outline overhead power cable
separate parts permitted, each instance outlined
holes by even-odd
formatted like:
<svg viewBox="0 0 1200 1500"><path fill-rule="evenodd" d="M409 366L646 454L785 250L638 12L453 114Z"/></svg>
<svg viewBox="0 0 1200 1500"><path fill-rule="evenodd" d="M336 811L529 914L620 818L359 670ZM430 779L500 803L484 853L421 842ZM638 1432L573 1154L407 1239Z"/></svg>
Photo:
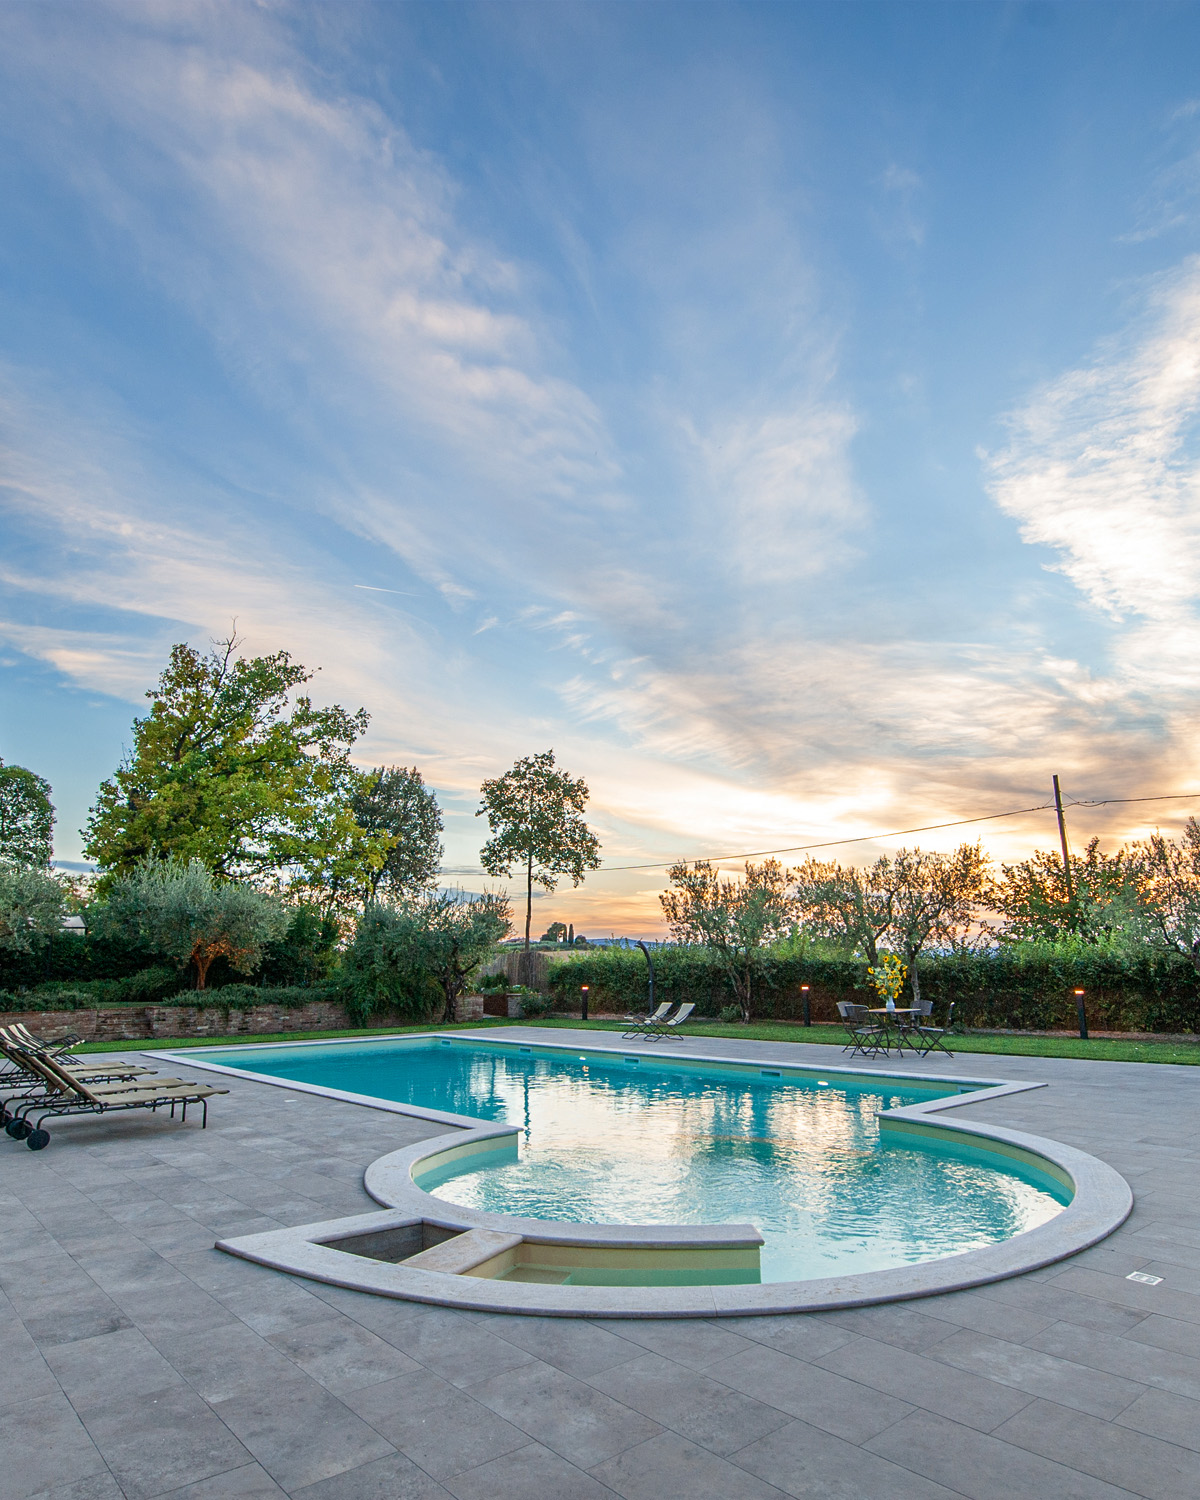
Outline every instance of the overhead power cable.
<svg viewBox="0 0 1200 1500"><path fill-rule="evenodd" d="M716 863L733 859L749 859L784 854L807 852L862 843L887 840L919 832L934 831L1020 816L1053 808L1054 804L1050 802L1029 807L946 822L811 844L766 850L703 856L627 866L602 866L606 873L661 869L681 863L695 863L701 861ZM1132 798L1089 799L1071 802L1073 806L1089 807L1158 801L1176 801L1200 796L1199 792Z"/></svg>
<svg viewBox="0 0 1200 1500"><path fill-rule="evenodd" d="M1009 818L1053 809L1053 801L1029 807L945 822L804 845L765 850L683 857L650 863L622 866L601 865L606 873L666 869L675 865L700 862L719 863L727 860L761 858L780 854L805 853L823 849L887 840L920 832L935 831ZM1093 807L1162 801L1176 801L1200 797L1200 791L1188 793L1166 794L1144 797L1071 800L1068 806ZM459 867L442 873L483 874L482 869Z"/></svg>

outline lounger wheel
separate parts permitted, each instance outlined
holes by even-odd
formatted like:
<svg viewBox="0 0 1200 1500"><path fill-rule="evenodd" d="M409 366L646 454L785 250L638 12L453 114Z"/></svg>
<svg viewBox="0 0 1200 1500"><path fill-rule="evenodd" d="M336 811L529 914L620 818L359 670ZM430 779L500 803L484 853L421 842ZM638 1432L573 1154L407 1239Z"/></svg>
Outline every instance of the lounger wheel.
<svg viewBox="0 0 1200 1500"><path fill-rule="evenodd" d="M38 1128L29 1131L26 1141L28 1148L35 1151L43 1149L48 1143L50 1139L49 1131Z"/></svg>
<svg viewBox="0 0 1200 1500"><path fill-rule="evenodd" d="M25 1139L30 1133L32 1128L25 1119L18 1117L9 1120L5 1127L7 1133L13 1138L17 1140Z"/></svg>

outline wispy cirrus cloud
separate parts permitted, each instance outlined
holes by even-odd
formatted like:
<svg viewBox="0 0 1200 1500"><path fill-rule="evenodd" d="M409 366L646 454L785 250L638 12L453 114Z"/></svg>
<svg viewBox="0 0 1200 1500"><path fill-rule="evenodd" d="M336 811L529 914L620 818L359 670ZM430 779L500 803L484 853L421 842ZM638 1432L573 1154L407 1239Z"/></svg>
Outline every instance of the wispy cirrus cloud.
<svg viewBox="0 0 1200 1500"><path fill-rule="evenodd" d="M1102 344L1091 361L1048 382L1010 420L1010 446L989 459L992 493L1002 509L1018 521L1025 541L1050 548L1058 555L1049 566L1062 573L1115 625L1114 658L1127 691L1135 689L1134 675L1159 689L1200 685L1200 433L1200 257L1192 257L1152 285L1125 333Z"/></svg>

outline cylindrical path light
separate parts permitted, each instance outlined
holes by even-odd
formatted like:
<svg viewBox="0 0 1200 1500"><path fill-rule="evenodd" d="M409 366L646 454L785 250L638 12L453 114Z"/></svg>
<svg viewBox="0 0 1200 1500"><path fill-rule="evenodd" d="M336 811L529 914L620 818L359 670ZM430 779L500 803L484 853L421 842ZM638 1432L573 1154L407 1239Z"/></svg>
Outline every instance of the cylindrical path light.
<svg viewBox="0 0 1200 1500"><path fill-rule="evenodd" d="M588 1009L589 987L586 983L581 986L581 1020L586 1022L588 1019Z"/></svg>
<svg viewBox="0 0 1200 1500"><path fill-rule="evenodd" d="M803 1013L803 1024L807 1027L811 1025L810 1002L810 988L806 983L800 987L802 997Z"/></svg>
<svg viewBox="0 0 1200 1500"><path fill-rule="evenodd" d="M1075 988L1074 993L1076 1000L1079 1035L1081 1039L1088 1039L1088 1032L1084 1001L1085 990L1081 988Z"/></svg>

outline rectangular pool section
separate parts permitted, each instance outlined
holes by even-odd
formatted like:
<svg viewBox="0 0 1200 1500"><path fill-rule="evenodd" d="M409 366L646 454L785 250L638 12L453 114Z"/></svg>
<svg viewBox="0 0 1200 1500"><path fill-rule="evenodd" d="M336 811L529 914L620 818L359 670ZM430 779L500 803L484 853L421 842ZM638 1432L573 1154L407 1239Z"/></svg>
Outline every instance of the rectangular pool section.
<svg viewBox="0 0 1200 1500"><path fill-rule="evenodd" d="M879 1112L983 1087L752 1063L685 1060L648 1052L581 1051L461 1037L425 1036L360 1042L206 1049L206 1058L225 1067L475 1120L506 1122L520 1130L518 1150L469 1156L418 1179L418 1186L450 1203L533 1219L606 1224L755 1224L763 1235L762 1280L790 1281L906 1265L996 1243L1052 1218L1070 1196L1057 1180L1025 1163L943 1138L879 1130Z"/></svg>

